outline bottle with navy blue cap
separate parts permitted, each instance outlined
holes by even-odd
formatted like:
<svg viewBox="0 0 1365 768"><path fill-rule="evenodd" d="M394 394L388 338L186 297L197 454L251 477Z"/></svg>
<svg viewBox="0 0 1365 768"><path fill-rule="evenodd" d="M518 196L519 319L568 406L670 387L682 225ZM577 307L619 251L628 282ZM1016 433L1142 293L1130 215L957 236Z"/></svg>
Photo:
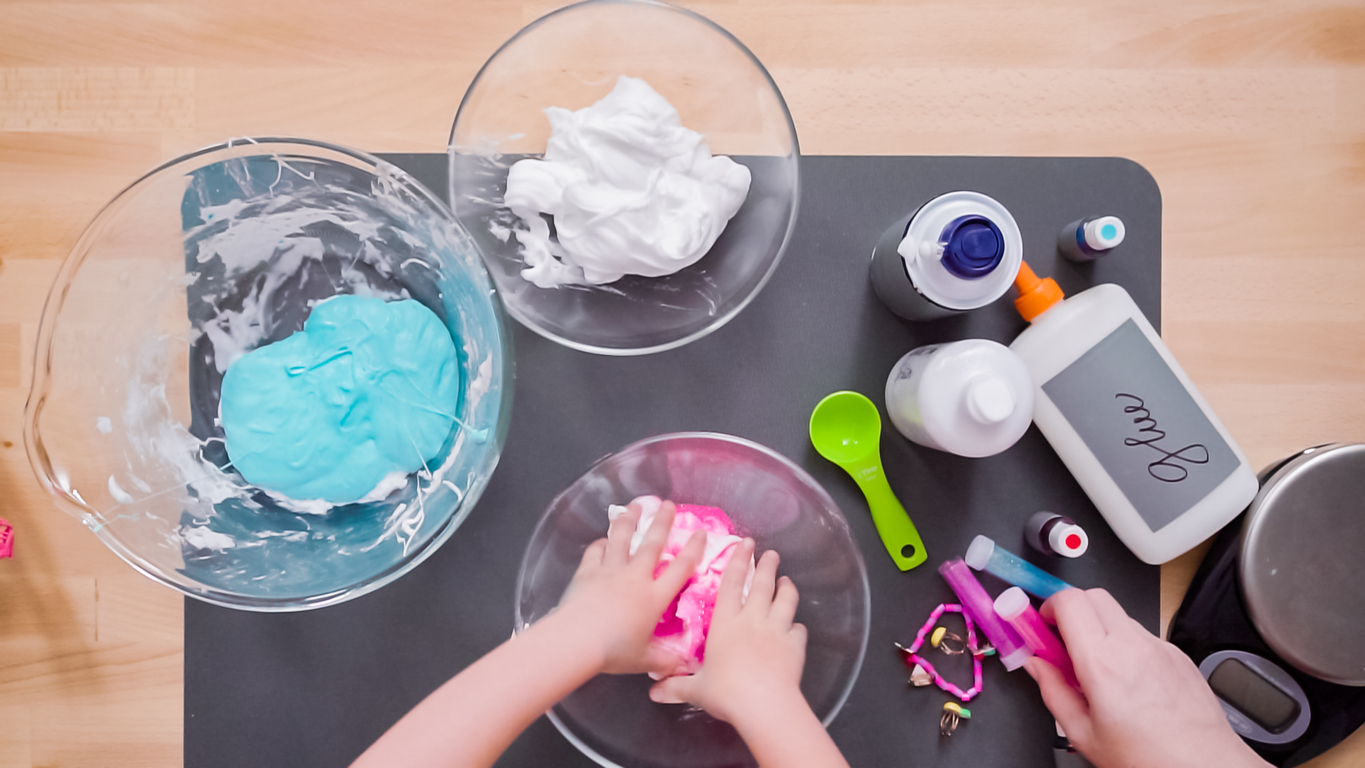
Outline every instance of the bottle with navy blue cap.
<svg viewBox="0 0 1365 768"><path fill-rule="evenodd" d="M1001 203L986 195L969 191L957 191L938 196L889 228L874 248L870 274L876 294L895 313L910 320L931 320L975 309L996 301L1010 289L1022 259L1022 237L1015 219Z"/></svg>

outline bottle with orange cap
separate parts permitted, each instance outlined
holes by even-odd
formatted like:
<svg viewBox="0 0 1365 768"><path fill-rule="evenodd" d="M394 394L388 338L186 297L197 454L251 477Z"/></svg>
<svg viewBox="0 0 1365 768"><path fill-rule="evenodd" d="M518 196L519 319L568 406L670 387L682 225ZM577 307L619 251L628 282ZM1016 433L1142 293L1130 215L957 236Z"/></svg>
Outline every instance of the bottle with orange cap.
<svg viewBox="0 0 1365 768"><path fill-rule="evenodd" d="M1246 458L1126 290L1115 284L1101 284L1067 298L1052 278L1040 278L1024 263L1016 278L1016 309L1030 324L1009 347L1025 362L1034 382L1034 421L1124 544L1146 563L1161 564L1191 549L1234 519L1258 492L1258 481Z"/></svg>

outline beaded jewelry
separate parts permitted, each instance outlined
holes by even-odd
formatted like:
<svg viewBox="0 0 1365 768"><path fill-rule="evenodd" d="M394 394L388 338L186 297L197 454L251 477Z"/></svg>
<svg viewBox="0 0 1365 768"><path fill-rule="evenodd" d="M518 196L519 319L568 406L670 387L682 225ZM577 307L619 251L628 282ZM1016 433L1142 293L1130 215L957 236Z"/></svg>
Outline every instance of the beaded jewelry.
<svg viewBox="0 0 1365 768"><path fill-rule="evenodd" d="M943 690L957 697L965 704L982 691L982 669L981 660L984 649L978 649L974 623L958 604L940 604L930 615L927 621L918 632L912 645L908 648L895 644L906 656L906 663L917 668L916 672L923 673L917 682L916 675L912 673L911 684L923 685L924 675L932 676L933 682ZM931 663L918 654L927 636L934 628L937 621L944 612L954 612L962 614L966 626L967 636L966 644L973 656L973 686L965 691L942 677L935 669Z"/></svg>

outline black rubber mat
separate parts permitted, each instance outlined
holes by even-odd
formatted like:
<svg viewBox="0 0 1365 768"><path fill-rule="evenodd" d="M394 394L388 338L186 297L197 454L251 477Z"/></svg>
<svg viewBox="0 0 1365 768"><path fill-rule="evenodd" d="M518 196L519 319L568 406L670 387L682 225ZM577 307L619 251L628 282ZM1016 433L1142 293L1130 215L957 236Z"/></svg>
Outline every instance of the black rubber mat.
<svg viewBox="0 0 1365 768"><path fill-rule="evenodd" d="M829 731L854 766L1052 766L1053 723L1028 676L988 662L983 693L972 704L973 719L948 740L936 733L944 694L935 688L911 688L894 640L908 643L933 607L954 597L934 568L981 534L1041 563L1021 542L1023 521L1040 508L1062 512L1077 520L1091 536L1091 550L1079 560L1049 562L1049 569L1079 587L1106 587L1153 632L1159 617L1159 569L1141 563L1118 541L1035 427L1007 452L987 459L965 459L910 444L884 421L882 453L889 480L922 532L931 561L909 573L899 572L885 553L852 479L814 453L807 439L808 414L822 396L838 389L859 390L881 404L885 378L898 357L918 345L974 337L1008 342L1025 326L1007 299L965 315L920 325L901 320L879 303L867 279L871 248L888 225L933 196L960 188L988 193L1010 208L1022 229L1026 261L1071 294L1103 281L1121 284L1159 328L1161 203L1157 184L1141 166L1116 158L822 157L802 158L801 208L793 240L773 280L747 309L716 333L679 349L640 358L609 358L572 351L515 326L516 376L512 423L501 464L474 512L443 548L411 573L371 595L320 611L273 615L238 612L187 599L185 615L185 766L345 766L427 693L511 635L516 572L533 527L550 500L602 456L652 434L697 430L725 432L754 440L795 459L828 489L849 520L868 566L873 610L869 649L855 688ZM1069 263L1055 252L1061 227L1089 214L1118 214L1127 226L1127 239L1114 253L1086 266ZM504 755L500 766L591 766L542 716ZM387 156L444 197L447 160L435 154ZM983 576L993 594L1004 585Z"/></svg>

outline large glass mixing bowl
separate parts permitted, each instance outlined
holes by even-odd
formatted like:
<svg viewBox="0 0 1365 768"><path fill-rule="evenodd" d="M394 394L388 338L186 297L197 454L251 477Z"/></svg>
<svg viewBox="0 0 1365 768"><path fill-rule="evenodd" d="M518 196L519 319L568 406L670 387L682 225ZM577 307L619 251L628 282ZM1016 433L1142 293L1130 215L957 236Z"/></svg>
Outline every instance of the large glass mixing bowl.
<svg viewBox="0 0 1365 768"><path fill-rule="evenodd" d="M740 534L754 537L758 553L772 548L781 554L780 573L791 577L801 595L796 620L807 625L809 636L801 689L817 716L828 726L841 708L853 686L866 649L870 617L869 589L864 564L844 517L830 496L800 467L774 451L741 438L713 433L676 433L645 439L605 458L553 500L532 535L518 578L515 626L519 632L550 612L558 603L588 544L607 534L607 505L626 503L637 496L651 494L681 502L720 507L732 518ZM630 768L708 768L754 764L737 732L727 724L686 706L653 704L647 696L651 680L645 675L597 676L554 707L548 716L564 736L600 765Z"/></svg>
<svg viewBox="0 0 1365 768"><path fill-rule="evenodd" d="M90 224L61 268L43 312L25 428L26 448L38 479L61 508L75 515L134 569L194 597L225 606L265 611L297 610L332 604L374 590L417 565L453 533L479 498L497 462L509 422L512 358L503 312L473 245L442 202L397 167L359 152L307 139L240 139L181 157L154 170L120 193ZM462 391L454 413L465 426L454 429L436 458L379 501L332 507L281 500L247 483L228 462L217 407L223 371L238 355L298 331L314 303L339 293L417 299L438 315L455 338Z"/></svg>
<svg viewBox="0 0 1365 768"><path fill-rule="evenodd" d="M695 13L664 3L633 0L592 0L554 11L524 28L489 59L468 89L456 115L449 142L451 204L458 219L475 238L511 316L539 334L573 348L608 355L637 355L672 349L707 335L735 317L759 292L779 263L795 225L799 189L797 136L786 104L769 74L748 49L725 30ZM729 156L751 169L752 181L747 199L707 254L693 265L671 275L652 278L629 275L609 284L538 288L520 275L525 265L516 232L525 227L503 203L508 168L518 159L543 156L551 130L543 109L554 106L577 110L591 105L610 93L621 74L643 79L677 109L683 126L705 135L714 154Z"/></svg>

